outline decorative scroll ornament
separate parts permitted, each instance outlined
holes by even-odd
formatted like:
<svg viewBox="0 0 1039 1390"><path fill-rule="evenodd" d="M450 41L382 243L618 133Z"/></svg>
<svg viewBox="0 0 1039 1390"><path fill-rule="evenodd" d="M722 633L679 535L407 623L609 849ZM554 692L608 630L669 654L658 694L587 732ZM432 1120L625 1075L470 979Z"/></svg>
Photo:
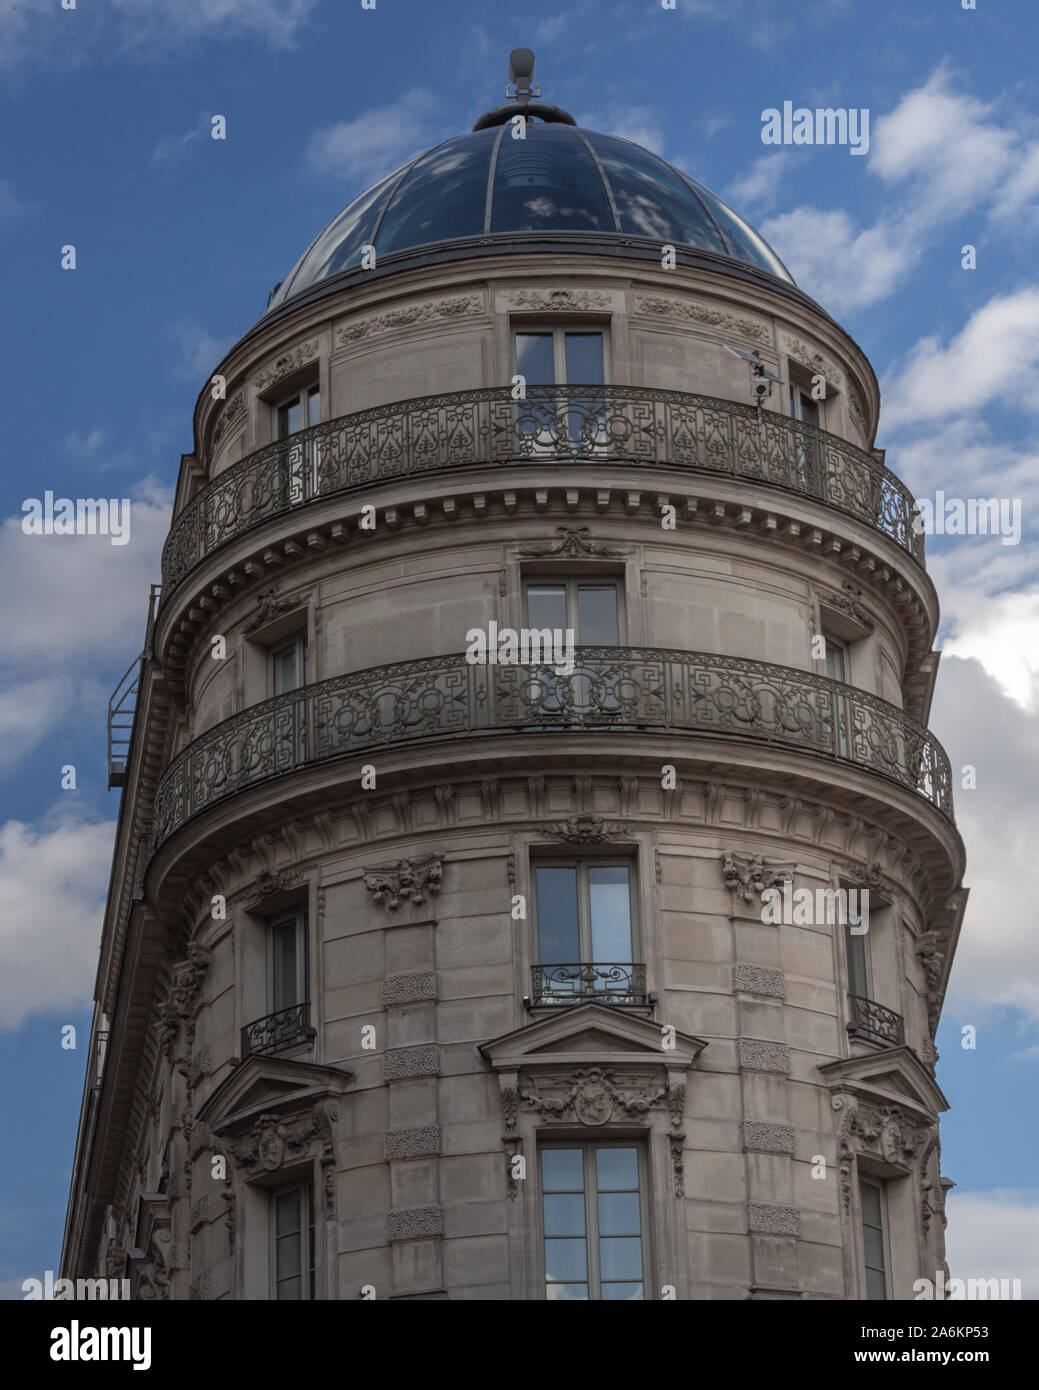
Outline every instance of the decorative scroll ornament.
<svg viewBox="0 0 1039 1390"><path fill-rule="evenodd" d="M286 612L301 608L305 602L305 597L298 595L280 599L276 590L272 587L259 596L256 611L243 627L244 634L248 636Z"/></svg>
<svg viewBox="0 0 1039 1390"><path fill-rule="evenodd" d="M351 344L372 336L377 336L398 328L406 328L418 323L432 322L441 319L452 319L478 312L482 307L482 297L477 295L459 297L405 307L352 322L337 329L336 340L339 345Z"/></svg>
<svg viewBox="0 0 1039 1390"><path fill-rule="evenodd" d="M583 1125L593 1127L604 1125L614 1118L615 1112L621 1112L622 1117L642 1118L650 1109L669 1099L669 1088L665 1086L651 1093L643 1078L629 1078L625 1090L616 1082L614 1072L598 1068L576 1070L562 1077L543 1077L533 1081L531 1088L520 1093L528 1106L549 1120L564 1121L576 1118Z"/></svg>
<svg viewBox="0 0 1039 1390"><path fill-rule="evenodd" d="M768 889L778 886L792 877L794 866L779 864L766 866L762 855L749 857L732 853L724 853L723 868L726 886L743 902L751 904Z"/></svg>
<svg viewBox="0 0 1039 1390"><path fill-rule="evenodd" d="M216 446L226 432L234 427L245 414L245 405L242 393L238 393L225 405L218 418L212 434L212 446Z"/></svg>
<svg viewBox="0 0 1039 1390"><path fill-rule="evenodd" d="M512 307L520 309L559 311L567 311L606 310L610 308L611 300L609 294L588 290L551 289L553 290L527 290L514 294L511 299Z"/></svg>
<svg viewBox="0 0 1039 1390"><path fill-rule="evenodd" d="M828 384L838 388L842 387L844 382L843 374L833 361L800 340L784 334L781 340L787 354L811 372L822 375Z"/></svg>
<svg viewBox="0 0 1039 1390"><path fill-rule="evenodd" d="M244 905L246 910L251 910L259 906L266 900L276 895L287 892L299 886L303 881L303 877L297 870L285 869L275 872L262 871L251 887L253 892Z"/></svg>
<svg viewBox="0 0 1039 1390"><path fill-rule="evenodd" d="M846 615L869 631L873 631L875 627L874 619L862 603L862 589L856 586L850 581L844 581L841 592L817 586L817 592L822 602L828 607Z"/></svg>
<svg viewBox="0 0 1039 1390"><path fill-rule="evenodd" d="M388 910L396 910L403 899L418 905L426 901L426 895L440 892L442 873L442 857L437 854L431 854L420 859L403 858L395 865L380 866L364 872L364 884L376 902L384 903Z"/></svg>
<svg viewBox="0 0 1039 1390"><path fill-rule="evenodd" d="M319 340L315 339L299 345L275 360L272 364L259 373L256 378L257 389L264 390L278 383L307 364L316 357L319 347Z"/></svg>
<svg viewBox="0 0 1039 1390"><path fill-rule="evenodd" d="M222 1142L224 1148L238 1164L257 1171L274 1172L287 1161L293 1161L309 1152L313 1143L317 1142L318 1155L322 1160L334 1158L334 1125L339 1117L338 1107L332 1101L315 1104L311 1110L288 1118L278 1112L261 1114L248 1132L238 1138L226 1137Z"/></svg>
<svg viewBox="0 0 1039 1390"><path fill-rule="evenodd" d="M637 311L657 316L688 320L753 339L763 344L771 344L771 335L766 325L738 315L704 305L691 300L675 299L657 295L638 295L636 301Z"/></svg>
<svg viewBox="0 0 1039 1390"><path fill-rule="evenodd" d="M839 861L837 865L840 878L856 887L876 893L883 893L885 886L885 876L877 862L868 864L851 860Z"/></svg>
<svg viewBox="0 0 1039 1390"><path fill-rule="evenodd" d="M186 959L175 967L174 974L167 999L159 1007L159 1036L164 1055L169 1057L181 1024L190 1019L194 1012L203 980L208 969L212 953L195 941L188 945Z"/></svg>
<svg viewBox="0 0 1039 1390"><path fill-rule="evenodd" d="M518 554L525 557L565 557L570 558L593 557L619 557L631 553L631 547L616 548L599 544L590 539L591 534L589 526L582 526L574 528L562 526L555 528L562 540L519 549Z"/></svg>
<svg viewBox="0 0 1039 1390"><path fill-rule="evenodd" d="M590 813L580 813L569 817L561 823L544 827L544 833L556 839L570 843L587 844L598 844L620 837L630 836L631 831L629 826L606 822L602 818Z"/></svg>

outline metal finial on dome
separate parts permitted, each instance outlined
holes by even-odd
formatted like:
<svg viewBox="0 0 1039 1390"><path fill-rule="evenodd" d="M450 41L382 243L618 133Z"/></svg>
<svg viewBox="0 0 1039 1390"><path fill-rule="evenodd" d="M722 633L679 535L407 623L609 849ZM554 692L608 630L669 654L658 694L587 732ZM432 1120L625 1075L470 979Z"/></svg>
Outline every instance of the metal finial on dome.
<svg viewBox="0 0 1039 1390"><path fill-rule="evenodd" d="M518 48L511 51L509 58L509 80L504 89L509 102L483 114L472 127L473 132L505 124L517 116L522 116L526 121L535 116L547 123L576 126L577 122L570 113L551 104L531 99L541 95L541 87L534 88L532 84L535 62L535 52L526 48Z"/></svg>

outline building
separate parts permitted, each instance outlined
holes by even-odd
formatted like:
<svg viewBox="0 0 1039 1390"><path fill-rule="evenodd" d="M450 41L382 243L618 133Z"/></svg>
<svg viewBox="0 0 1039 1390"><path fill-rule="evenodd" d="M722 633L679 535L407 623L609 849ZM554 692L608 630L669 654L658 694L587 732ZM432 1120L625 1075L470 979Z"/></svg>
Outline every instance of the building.
<svg viewBox="0 0 1039 1390"><path fill-rule="evenodd" d="M136 1298L899 1299L945 1266L935 1036L965 899L948 759L927 730L939 612L910 495L873 446L880 399L871 363L746 223L705 189L636 144L583 130L531 88L532 54L513 54L514 99L360 195L313 243L200 395L142 655L113 704L112 779L123 791L61 1273L129 1278Z"/></svg>

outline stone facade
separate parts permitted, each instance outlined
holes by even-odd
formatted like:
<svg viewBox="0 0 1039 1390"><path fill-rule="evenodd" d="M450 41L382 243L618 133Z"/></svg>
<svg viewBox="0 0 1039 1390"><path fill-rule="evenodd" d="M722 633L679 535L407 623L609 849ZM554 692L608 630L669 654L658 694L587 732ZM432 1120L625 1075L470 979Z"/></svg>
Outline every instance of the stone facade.
<svg viewBox="0 0 1039 1390"><path fill-rule="evenodd" d="M928 705L938 604L922 564L852 506L705 466L618 458L457 462L475 418L460 407L439 443L399 403L500 388L513 376L511 332L520 324L589 325L604 333L609 384L731 403L752 421L747 373L722 342L757 350L779 376L823 370L831 389L824 426L837 444L868 455L879 409L874 373L856 345L803 295L714 272L597 255L485 257L423 266L322 296L258 326L226 357L227 401L202 396L179 484L163 599L145 666L102 951L98 1028L111 1024L95 1128L82 1131L62 1272L93 1276L128 1252L140 1298L270 1298L270 1191L299 1179L313 1185L314 1296L533 1300L545 1296L536 1156L543 1143L624 1137L644 1154L645 1297L859 1299L865 1292L858 1176L870 1173L887 1184L892 1297L944 1265L934 1036L962 908L962 848L947 805L870 754L855 720L881 725L903 772ZM606 578L618 585L626 682L638 701L687 700L683 710L560 727L512 717L523 686L490 669L436 664L463 651L470 628L524 627L524 582L543 576ZM629 863L644 994L628 1008L592 995L573 1007L540 1006L532 993L534 869L546 856L609 856ZM273 405L298 382L319 386L323 421L369 411L383 446L428 463L315 495L239 529L204 500L272 447ZM828 923L763 922L761 891L782 884L813 890L872 883L872 999L901 1023L903 1041L855 1031L844 932ZM306 922L306 1019L287 1047L258 1051L249 1029L267 1013L265 923L293 910ZM269 694L266 649L294 633L307 638L306 691L279 724L240 736ZM854 717L828 751L812 739L810 721L832 697L811 642L822 631L847 642ZM687 422L709 444L723 417L690 402Z"/></svg>

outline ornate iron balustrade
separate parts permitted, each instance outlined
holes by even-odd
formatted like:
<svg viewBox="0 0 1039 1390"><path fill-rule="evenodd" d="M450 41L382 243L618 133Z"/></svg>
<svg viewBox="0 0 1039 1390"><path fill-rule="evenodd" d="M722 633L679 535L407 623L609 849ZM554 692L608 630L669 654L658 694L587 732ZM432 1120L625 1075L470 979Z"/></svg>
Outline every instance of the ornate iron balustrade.
<svg viewBox="0 0 1039 1390"><path fill-rule="evenodd" d="M315 500L377 482L468 467L554 461L592 465L608 462L647 466L671 465L771 484L825 502L877 528L922 564L925 543L914 527L914 499L902 482L868 453L834 435L774 412L764 412L761 430L752 409L729 400L652 388L568 385L528 387L525 401L515 402L507 386L457 392L387 404L327 421L260 449L225 470L186 505L173 523L161 560L163 602L191 569L224 543L255 526Z"/></svg>
<svg viewBox="0 0 1039 1390"><path fill-rule="evenodd" d="M204 732L172 761L157 785L153 816L153 848L157 848L188 819L227 798L287 772L367 751L460 737L530 731L617 730L738 737L829 756L889 778L923 797L952 819L951 769L945 752L929 732L896 707L864 691L809 672L744 659L675 650L619 647L578 647L571 675L561 675L554 667L470 664L463 653L399 663L342 675L263 701Z"/></svg>
<svg viewBox="0 0 1039 1390"><path fill-rule="evenodd" d="M590 1001L625 1006L646 1004L645 965L640 963L597 963L539 964L532 966L533 983L531 1005L554 1004L576 1004Z"/></svg>
<svg viewBox="0 0 1039 1390"><path fill-rule="evenodd" d="M902 1016L870 999L856 994L848 994L851 1019L847 1026L848 1032L854 1036L860 1036L893 1046L902 1046L905 1041L904 1022Z"/></svg>
<svg viewBox="0 0 1039 1390"><path fill-rule="evenodd" d="M301 1042L308 1041L316 1036L314 1029L309 1026L309 1003L305 1002L275 1012L243 1027L241 1031L241 1042L243 1058L251 1054L264 1054Z"/></svg>

